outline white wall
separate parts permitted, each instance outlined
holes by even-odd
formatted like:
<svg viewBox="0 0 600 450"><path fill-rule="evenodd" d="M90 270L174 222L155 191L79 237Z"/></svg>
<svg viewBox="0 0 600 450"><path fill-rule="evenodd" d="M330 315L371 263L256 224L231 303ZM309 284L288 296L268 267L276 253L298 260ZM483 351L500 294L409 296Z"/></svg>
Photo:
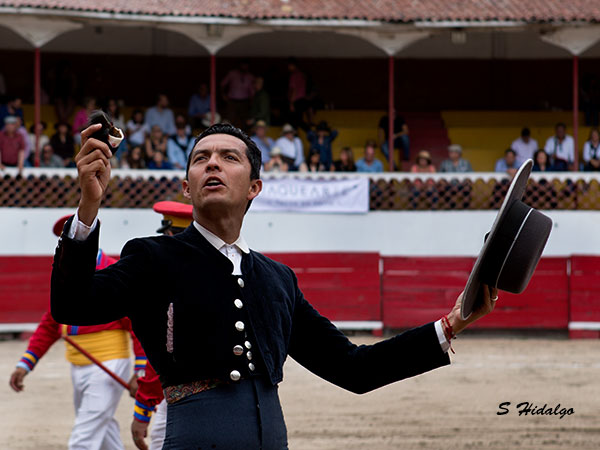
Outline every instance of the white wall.
<svg viewBox="0 0 600 450"><path fill-rule="evenodd" d="M262 252L343 251L378 251L385 255L430 256L476 256L483 242L483 237L493 222L496 211L388 212L382 211L359 215L332 214L250 213L246 217L243 233L250 246ZM0 255L48 255L53 253L57 239L52 233L53 224L61 216L74 213L73 209L17 208L0 208ZM600 254L600 234L597 230L600 223L600 211L552 211L547 213L555 222L544 256L564 256L572 254ZM100 216L102 222L101 245L107 253L118 254L126 241L134 237L152 235L160 225L161 217L151 210L129 209L103 209Z"/></svg>

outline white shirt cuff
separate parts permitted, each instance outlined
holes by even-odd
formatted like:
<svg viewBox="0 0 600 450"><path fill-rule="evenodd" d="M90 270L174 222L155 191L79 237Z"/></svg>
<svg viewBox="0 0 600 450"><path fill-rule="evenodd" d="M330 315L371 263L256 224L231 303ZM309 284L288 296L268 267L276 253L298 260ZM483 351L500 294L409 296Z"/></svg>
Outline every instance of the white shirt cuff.
<svg viewBox="0 0 600 450"><path fill-rule="evenodd" d="M74 217L70 228L68 233L68 237L77 241L82 241L86 240L89 235L97 226L98 218L96 217L93 222L91 226L88 226L79 220L78 211L77 211Z"/></svg>
<svg viewBox="0 0 600 450"><path fill-rule="evenodd" d="M26 370L28 372L32 371L31 370L26 364L20 361L16 364L17 369L18 368L22 368Z"/></svg>
<svg viewBox="0 0 600 450"><path fill-rule="evenodd" d="M444 334L440 319L434 323L434 325L438 338L441 347L444 352L448 352L450 345L446 338L445 334Z"/></svg>

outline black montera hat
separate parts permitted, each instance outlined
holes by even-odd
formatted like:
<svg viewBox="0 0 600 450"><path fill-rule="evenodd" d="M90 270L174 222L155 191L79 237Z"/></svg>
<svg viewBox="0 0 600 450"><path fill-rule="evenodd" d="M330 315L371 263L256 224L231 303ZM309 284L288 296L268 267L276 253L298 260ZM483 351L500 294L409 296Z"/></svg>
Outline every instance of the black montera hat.
<svg viewBox="0 0 600 450"><path fill-rule="evenodd" d="M538 263L552 228L552 220L540 212L521 202L533 164L530 158L520 168L512 181L505 198L471 272L465 288L461 305L461 316L464 321L476 307L475 303L483 284L513 293L521 293L526 287Z"/></svg>

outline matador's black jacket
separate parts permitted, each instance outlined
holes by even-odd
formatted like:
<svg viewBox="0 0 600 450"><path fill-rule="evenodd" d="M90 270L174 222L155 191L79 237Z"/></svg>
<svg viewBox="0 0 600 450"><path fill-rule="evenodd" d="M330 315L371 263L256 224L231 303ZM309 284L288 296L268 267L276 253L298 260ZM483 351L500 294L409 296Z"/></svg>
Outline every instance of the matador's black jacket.
<svg viewBox="0 0 600 450"><path fill-rule="evenodd" d="M127 316L152 365L160 376L163 387L210 379L229 380L232 370L238 370L243 378L249 375L247 358L231 350L238 345L250 347L256 372L264 376L274 385L282 380L284 362L288 354L316 375L355 393L364 393L395 381L422 373L449 363L449 356L442 350L432 322L373 345L354 346L327 318L320 315L307 301L298 287L296 276L290 268L254 251L242 256L242 276L232 275L233 266L229 259L212 246L192 225L179 235L133 239L126 244L117 263L96 272L95 267L100 224L85 241L71 240L64 231L54 257L51 287L51 313L59 323L78 325L102 324ZM71 218L63 229L70 229Z"/></svg>

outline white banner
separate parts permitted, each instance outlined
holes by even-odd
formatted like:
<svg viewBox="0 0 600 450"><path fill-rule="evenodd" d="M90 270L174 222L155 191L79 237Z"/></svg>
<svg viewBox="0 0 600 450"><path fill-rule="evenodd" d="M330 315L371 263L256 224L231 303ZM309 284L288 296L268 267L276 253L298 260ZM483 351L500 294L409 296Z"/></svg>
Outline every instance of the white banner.
<svg viewBox="0 0 600 450"><path fill-rule="evenodd" d="M369 179L365 177L360 178L319 180L286 178L276 178L263 180L263 188L258 197L254 199L251 210L255 212L273 211L335 213L367 213L369 209Z"/></svg>

